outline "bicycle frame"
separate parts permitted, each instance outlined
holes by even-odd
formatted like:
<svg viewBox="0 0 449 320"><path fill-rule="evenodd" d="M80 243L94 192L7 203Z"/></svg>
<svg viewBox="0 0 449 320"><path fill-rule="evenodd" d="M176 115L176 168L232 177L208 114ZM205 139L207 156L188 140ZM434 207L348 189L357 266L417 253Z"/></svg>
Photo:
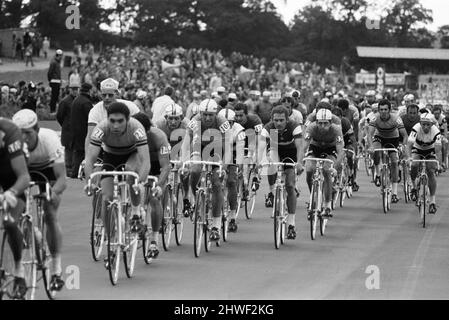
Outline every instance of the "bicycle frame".
<svg viewBox="0 0 449 320"><path fill-rule="evenodd" d="M383 200L383 209L385 214L390 210L391 202L391 198L392 188L391 184L390 157L390 152L398 153L398 150L395 148L381 148L377 149L374 149L374 152L381 152L382 167L381 170L381 192Z"/></svg>

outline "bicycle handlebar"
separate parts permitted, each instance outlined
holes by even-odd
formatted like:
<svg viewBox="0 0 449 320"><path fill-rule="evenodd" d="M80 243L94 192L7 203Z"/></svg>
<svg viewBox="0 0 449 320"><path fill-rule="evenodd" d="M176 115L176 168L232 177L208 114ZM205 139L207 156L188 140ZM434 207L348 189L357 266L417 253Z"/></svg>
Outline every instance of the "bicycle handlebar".
<svg viewBox="0 0 449 320"><path fill-rule="evenodd" d="M353 155L355 155L355 152L353 150L349 149L347 149L343 148L343 151L351 153Z"/></svg>
<svg viewBox="0 0 449 320"><path fill-rule="evenodd" d="M420 163L435 163L437 164L437 168L438 170L440 166L439 165L439 161L435 159L427 159L413 160L412 158L411 163L415 162Z"/></svg>
<svg viewBox="0 0 449 320"><path fill-rule="evenodd" d="M131 176L135 178L135 181L133 185L133 189L137 195L138 186L139 184L138 179L139 181L139 176L137 173L130 171L98 171L100 172L95 172L91 174L88 180L88 196L91 196L91 182L94 177L101 176L117 176L122 175L127 176Z"/></svg>
<svg viewBox="0 0 449 320"><path fill-rule="evenodd" d="M383 151L392 152L396 152L397 154L398 150L395 148L381 148L379 149L375 149L372 151L377 152L385 152Z"/></svg>
<svg viewBox="0 0 449 320"><path fill-rule="evenodd" d="M184 169L186 166L186 164L198 164L214 166L218 166L221 172L223 164L219 162L206 161L198 160L189 160L185 162L184 161L182 168Z"/></svg>
<svg viewBox="0 0 449 320"><path fill-rule="evenodd" d="M304 164L306 161L312 161L328 163L332 166L330 167L333 168L334 162L333 160L322 158L317 158L307 157L309 158L304 158L303 160Z"/></svg>
<svg viewBox="0 0 449 320"><path fill-rule="evenodd" d="M50 202L51 198L51 186L49 182L44 182L30 181L28 189L34 186L37 186L45 184L45 197L48 202Z"/></svg>
<svg viewBox="0 0 449 320"><path fill-rule="evenodd" d="M270 162L268 163L261 163L260 166L277 166L284 165L290 167L294 167L297 165L294 163L290 163L286 162L288 163L280 162Z"/></svg>

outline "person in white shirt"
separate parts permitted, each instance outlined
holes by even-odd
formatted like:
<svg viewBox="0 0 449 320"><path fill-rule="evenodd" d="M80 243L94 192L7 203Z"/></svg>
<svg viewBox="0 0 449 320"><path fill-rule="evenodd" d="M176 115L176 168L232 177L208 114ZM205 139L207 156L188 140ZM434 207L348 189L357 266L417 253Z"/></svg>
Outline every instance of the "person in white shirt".
<svg viewBox="0 0 449 320"><path fill-rule="evenodd" d="M85 149L86 151L90 143L90 139L93 130L97 124L108 118L107 113L107 109L112 103L117 102L121 102L125 104L129 108L131 116L135 114L140 112L139 107L133 102L126 100L118 99L119 93L119 82L111 78L107 78L100 83L100 90L103 100L94 105L94 106L90 111L88 117L88 131L86 136L85 145Z"/></svg>
<svg viewBox="0 0 449 320"><path fill-rule="evenodd" d="M166 87L164 91L164 95L156 98L153 103L151 108L152 114L152 122L155 123L162 119L164 119L164 113L167 106L176 102L171 98L174 96L174 90L173 88L169 86L170 87Z"/></svg>

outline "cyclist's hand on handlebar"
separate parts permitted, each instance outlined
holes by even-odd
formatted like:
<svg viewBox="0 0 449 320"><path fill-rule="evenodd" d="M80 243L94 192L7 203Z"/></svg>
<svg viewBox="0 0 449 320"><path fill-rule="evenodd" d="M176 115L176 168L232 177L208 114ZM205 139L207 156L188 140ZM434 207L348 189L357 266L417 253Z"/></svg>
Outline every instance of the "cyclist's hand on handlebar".
<svg viewBox="0 0 449 320"><path fill-rule="evenodd" d="M10 208L15 208L17 205L18 201L16 196L13 191L8 190L7 191L3 193L3 197L6 202Z"/></svg>
<svg viewBox="0 0 449 320"><path fill-rule="evenodd" d="M91 184L89 189L89 185L87 184L86 184L83 189L84 193L89 196L89 195L93 193L92 192L98 188L95 184Z"/></svg>
<svg viewBox="0 0 449 320"><path fill-rule="evenodd" d="M157 185L152 189L152 193L154 197L160 198L162 196L163 192L162 188L160 187L162 186Z"/></svg>
<svg viewBox="0 0 449 320"><path fill-rule="evenodd" d="M331 175L331 176L336 177L337 175L337 170L334 168L330 168L329 171Z"/></svg>
<svg viewBox="0 0 449 320"><path fill-rule="evenodd" d="M303 161L299 161L296 163L296 167L297 175L301 175L304 170L304 168L302 162Z"/></svg>

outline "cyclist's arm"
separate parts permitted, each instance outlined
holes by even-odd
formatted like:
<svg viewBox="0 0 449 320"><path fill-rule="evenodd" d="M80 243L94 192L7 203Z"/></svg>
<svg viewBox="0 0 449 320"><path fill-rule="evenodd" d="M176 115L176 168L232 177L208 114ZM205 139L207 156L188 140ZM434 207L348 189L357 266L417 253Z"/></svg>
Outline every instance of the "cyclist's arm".
<svg viewBox="0 0 449 320"><path fill-rule="evenodd" d="M166 184L168 176L169 176L171 168L170 159L170 146L167 141L164 142L166 143L162 145L158 154L158 159L161 173L160 173L158 181L158 185L163 189Z"/></svg>
<svg viewBox="0 0 449 320"><path fill-rule="evenodd" d="M91 136L94 128L95 128L96 125L94 124L88 124L87 131L87 133L85 141L85 152L86 156L89 148L90 142L90 140ZM88 178L87 172L86 175ZM96 159L95 160L96 162Z"/></svg>
<svg viewBox="0 0 449 320"><path fill-rule="evenodd" d="M151 168L149 150L148 144L143 144L145 145L138 146L137 149L137 156L139 160L140 167L138 168L139 182L143 182L146 181Z"/></svg>
<svg viewBox="0 0 449 320"><path fill-rule="evenodd" d="M181 154L180 156L182 163L186 162L190 160L191 153L193 150L192 151L190 147L191 145L191 138L190 134L187 129L184 137L182 141L181 150Z"/></svg>
<svg viewBox="0 0 449 320"><path fill-rule="evenodd" d="M63 193L67 186L66 183L66 172L65 165L62 161L62 163L55 163L53 167L53 171L56 178L56 181L52 188L52 192L59 196Z"/></svg>
<svg viewBox="0 0 449 320"><path fill-rule="evenodd" d="M304 140L301 136L301 138L296 138L294 141L296 147L297 153L297 162L301 164L304 157Z"/></svg>
<svg viewBox="0 0 449 320"><path fill-rule="evenodd" d="M258 151L258 159L259 163L262 162L263 159L266 159L266 152L267 144L266 137L259 135L260 139L259 138L258 148L257 153Z"/></svg>
<svg viewBox="0 0 449 320"><path fill-rule="evenodd" d="M100 153L101 147L90 144L87 146L85 167L84 169L86 178L87 180L90 176L93 170L94 164L96 161Z"/></svg>
<svg viewBox="0 0 449 320"><path fill-rule="evenodd" d="M16 195L21 195L29 185L30 181L30 177L28 171L26 161L24 155L20 155L16 157L15 157L10 160L11 162L11 166L14 173L17 178L15 183L14 184L10 189L11 191L11 189L16 192Z"/></svg>
<svg viewBox="0 0 449 320"><path fill-rule="evenodd" d="M403 141L402 144L405 145L407 144L408 136L408 135L405 128L401 128L400 130L399 128L399 132L402 137L403 137Z"/></svg>
<svg viewBox="0 0 449 320"><path fill-rule="evenodd" d="M344 154L345 156L344 147L344 142L342 141L339 142L338 141L336 145L337 157L335 165L334 163L334 168L340 166L343 160Z"/></svg>
<svg viewBox="0 0 449 320"><path fill-rule="evenodd" d="M372 147L373 142L372 139L373 136L375 132L375 127L371 126L369 126L368 129L367 140L366 138L368 145L368 147Z"/></svg>

